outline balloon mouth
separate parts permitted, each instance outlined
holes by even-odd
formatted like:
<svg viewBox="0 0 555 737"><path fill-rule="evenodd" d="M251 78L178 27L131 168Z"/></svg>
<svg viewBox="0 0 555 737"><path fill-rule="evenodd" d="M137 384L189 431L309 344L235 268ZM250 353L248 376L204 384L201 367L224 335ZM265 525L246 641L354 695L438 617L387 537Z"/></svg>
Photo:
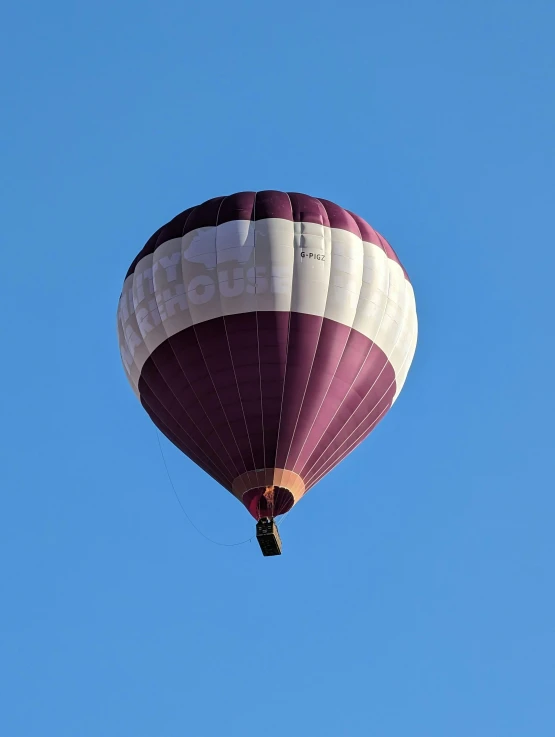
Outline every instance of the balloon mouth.
<svg viewBox="0 0 555 737"><path fill-rule="evenodd" d="M292 508L295 502L294 496L288 489L278 486L254 487L243 494L242 501L252 516L257 520L268 517L271 518L284 514Z"/></svg>

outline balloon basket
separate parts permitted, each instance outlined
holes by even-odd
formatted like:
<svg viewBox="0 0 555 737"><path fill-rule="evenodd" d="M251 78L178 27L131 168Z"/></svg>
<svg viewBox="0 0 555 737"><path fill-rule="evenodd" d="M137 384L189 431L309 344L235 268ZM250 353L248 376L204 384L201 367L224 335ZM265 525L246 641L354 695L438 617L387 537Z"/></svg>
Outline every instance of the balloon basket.
<svg viewBox="0 0 555 737"><path fill-rule="evenodd" d="M257 522L256 529L256 537L260 546L263 555L268 556L281 555L281 541L275 521L270 518L262 518Z"/></svg>

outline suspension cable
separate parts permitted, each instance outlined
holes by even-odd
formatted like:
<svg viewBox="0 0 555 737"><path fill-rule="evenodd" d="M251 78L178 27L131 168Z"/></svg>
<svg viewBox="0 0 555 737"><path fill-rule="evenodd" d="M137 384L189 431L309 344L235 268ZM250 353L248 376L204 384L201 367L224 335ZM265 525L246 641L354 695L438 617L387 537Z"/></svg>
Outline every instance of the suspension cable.
<svg viewBox="0 0 555 737"><path fill-rule="evenodd" d="M225 547L235 547L251 542L254 537L254 535L242 541L234 543L226 543L220 542L211 538L201 531L197 525L193 521L185 509L178 494L171 476L161 442L159 429L155 428L158 445L167 476L169 482L175 497L184 515L190 524L198 534L214 545Z"/></svg>

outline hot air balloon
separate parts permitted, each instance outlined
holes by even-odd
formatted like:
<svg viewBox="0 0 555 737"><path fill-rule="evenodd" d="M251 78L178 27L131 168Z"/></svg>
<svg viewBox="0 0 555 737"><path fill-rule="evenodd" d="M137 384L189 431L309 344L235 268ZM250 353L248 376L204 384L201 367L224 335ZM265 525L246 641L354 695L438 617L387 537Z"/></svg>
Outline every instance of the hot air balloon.
<svg viewBox="0 0 555 737"><path fill-rule="evenodd" d="M364 440L391 408L403 386L416 349L417 323L414 293L408 277L391 245L361 217L329 201L297 193L264 190L218 197L186 210L155 232L132 262L124 282L117 319L121 359L130 384L154 424L179 449L244 504L257 522L257 536L264 554L279 554L282 549L274 519L287 512L321 479Z"/></svg>

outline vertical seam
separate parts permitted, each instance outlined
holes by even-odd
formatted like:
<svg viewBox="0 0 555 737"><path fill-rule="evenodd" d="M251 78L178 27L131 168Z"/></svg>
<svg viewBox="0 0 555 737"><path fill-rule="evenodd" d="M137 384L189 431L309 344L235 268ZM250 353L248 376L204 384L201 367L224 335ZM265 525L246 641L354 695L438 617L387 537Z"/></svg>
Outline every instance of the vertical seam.
<svg viewBox="0 0 555 737"><path fill-rule="evenodd" d="M404 319L406 319L406 312L405 312L399 326L397 335L395 341L388 354L386 354L386 362L372 384L372 385L358 404L351 414L351 418L357 410L361 407L366 398L372 390L378 380L382 374L390 360L392 354L395 348L402 333ZM366 417L373 412L385 395L389 390L395 381L395 378L394 380L387 389L382 396L376 403L370 411ZM317 465L317 461L312 464L312 465L307 473L307 478L314 478L314 474L310 474ZM329 448L333 440L332 440L320 454L320 459L324 455L325 451ZM351 433L346 440L351 437L352 433L356 431L364 421L364 418ZM404 284L404 292L406 289L406 281L403 276ZM387 304L389 300L389 296L386 302L386 310L387 308ZM335 456L336 451L334 451L331 457ZM349 391L353 390L352 389L353 383ZM345 440L340 447L346 442ZM390 291L388 288L388 296ZM391 278L390 280L390 286L391 284ZM343 426L345 427L346 422ZM391 270L391 265L389 267ZM316 470L316 475L318 472ZM384 314L385 316L385 309Z"/></svg>
<svg viewBox="0 0 555 737"><path fill-rule="evenodd" d="M288 324L286 346L286 350L282 388L282 394L280 406L280 413L276 441L274 463L274 468L277 461L281 431L281 425L283 413L283 403L284 403L288 361L289 354L290 336L292 313L295 273L295 251L294 228L295 224L292 204L290 195L287 191L286 194L290 204L293 232L293 241L291 245L293 252L293 265L291 277L291 295L288 316Z"/></svg>
<svg viewBox="0 0 555 737"><path fill-rule="evenodd" d="M142 368L139 372L139 380L142 379L157 400L176 424L180 427L184 434L191 438L196 446L200 448L178 420L173 415L170 408L162 402L153 389L151 385L142 375ZM158 363L154 357L154 353L149 352L149 356L157 370L163 382L170 391L181 408L192 422L192 419L173 389L167 381L159 367ZM138 320L136 316L135 293L135 287L136 271L134 271L131 286L131 291L133 302L133 319L135 320L138 333L146 346L143 336L138 324ZM154 293L153 297L156 302L156 287L154 279L155 275L153 270L153 289ZM178 364L181 367L170 340L170 347ZM155 249L152 254L148 254L151 258L151 267L153 266ZM164 331L167 334L164 323L159 315ZM210 448L214 449L210 443L206 441ZM229 474L229 468L225 465L226 470ZM158 304L156 303L156 308L159 314ZM129 346L126 339L126 344L129 351ZM138 370L138 364L134 361L137 368ZM126 338L124 331L124 338Z"/></svg>
<svg viewBox="0 0 555 737"><path fill-rule="evenodd" d="M287 465L289 460L289 456L295 437L298 424L312 375L313 370L325 319L325 314L330 292L331 270L333 255L333 240L331 236L331 227L330 230L330 275L328 279L326 298L323 315L321 317L321 321L317 340L310 368L302 398L300 404L296 421L291 437L289 446L283 467L287 470ZM314 198L323 208L329 221L329 215L324 204L319 199ZM326 226L322 223L322 231ZM324 246L325 244L325 234L324 236Z"/></svg>
<svg viewBox="0 0 555 737"><path fill-rule="evenodd" d="M314 445L314 451L316 449L334 420L347 398L367 362L370 355L375 344L375 340L373 340L369 349L360 367L352 381L350 386L327 425L323 430L319 438ZM391 281L391 272L388 264L387 276L388 274L388 281L386 297L382 316L378 328L374 337L377 338L381 329L386 312L389 296ZM299 474L304 478L307 473L312 470L317 460L305 471L306 467L305 465ZM387 256L384 252L384 256L387 260ZM311 459L309 458L307 462Z"/></svg>
<svg viewBox="0 0 555 737"><path fill-rule="evenodd" d="M208 458L204 461L204 455L199 455L193 452L185 451L180 448L180 440L165 422L158 418L154 424L157 429L164 434L177 449L196 463L203 470L219 483L224 486L229 483L226 477ZM150 408L150 404L143 400L145 408ZM172 440L172 435L176 439ZM189 434L184 431L187 436Z"/></svg>
<svg viewBox="0 0 555 737"><path fill-rule="evenodd" d="M253 206L253 223L254 227L253 236L253 255L254 271L255 321L256 325L257 347L258 371L260 399L261 419L262 448L263 456L263 468L266 469L266 451L264 425L264 416L262 384L260 348L258 310L258 280L256 266L256 199L257 193L256 191Z"/></svg>
<svg viewBox="0 0 555 737"><path fill-rule="evenodd" d="M362 278L358 296L357 307L351 324L349 327L349 332L340 356L337 362L331 379L310 427L306 435L303 443L295 460L296 463L301 455L308 440L310 434L324 405L336 375L338 369L345 354L346 349L353 331L353 324L356 319L360 302L360 296L362 289ZM364 245L362 241L362 235L355 220L353 219L359 232L361 243L363 262L363 270L364 268ZM332 259L330 259L330 282L331 280L331 268L333 261L333 245L332 230L330 225L330 240L332 243ZM329 297L329 283L328 285L328 299ZM326 308L327 310L327 301ZM325 311L324 316L325 319Z"/></svg>
<svg viewBox="0 0 555 737"><path fill-rule="evenodd" d="M227 196L220 203L216 219L216 235L215 239L216 253L216 275L218 279L218 290L222 317L230 358L232 368L242 413L253 463L254 470L254 455L247 421L238 381L233 359L226 322L226 317L224 314L221 291L219 287L218 256L218 225L220 210ZM247 469L248 476L252 484L251 471ZM246 289L246 274L245 272L244 280Z"/></svg>
<svg viewBox="0 0 555 737"><path fill-rule="evenodd" d="M240 451L233 435L233 432L226 414L220 397L218 393L206 361L196 329L196 323L193 322L192 326L196 341L209 378L212 384L214 391L222 409L223 415L228 425L231 436L235 442L236 447L240 457ZM203 409L216 435L220 440L228 455L235 469L236 476L239 476L241 473L238 469L227 447L214 426L208 412L204 408L193 387L192 383L190 383L191 388L200 405ZM183 282L185 283L185 274L183 269ZM182 269L184 261L185 260L181 259ZM215 235L214 244L215 248L216 237ZM185 292L188 296L188 291Z"/></svg>
<svg viewBox="0 0 555 737"><path fill-rule="evenodd" d="M330 457L325 465L317 471L312 477L309 485L312 487L330 470L345 458L351 451L355 447L367 437L374 427L392 406L393 399L382 411L376 420L372 422L366 434L354 440L346 450L341 451L343 447L364 422L364 418L353 430L341 445ZM376 408L391 388L395 383L395 379L389 386L373 408L369 414ZM412 349L414 343L414 339L412 339L402 364L400 368L402 369ZM330 463L331 459L340 451L340 458Z"/></svg>

